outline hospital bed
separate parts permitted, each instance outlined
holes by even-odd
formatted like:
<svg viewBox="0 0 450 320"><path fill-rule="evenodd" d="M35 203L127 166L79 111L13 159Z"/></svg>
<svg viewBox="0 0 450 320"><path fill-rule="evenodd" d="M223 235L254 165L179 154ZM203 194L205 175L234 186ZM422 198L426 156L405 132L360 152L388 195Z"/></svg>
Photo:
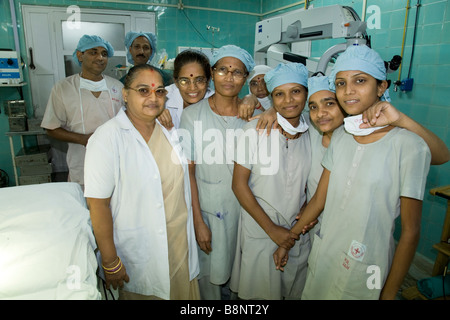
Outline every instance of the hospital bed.
<svg viewBox="0 0 450 320"><path fill-rule="evenodd" d="M78 183L62 182L4 188L0 188L0 299L24 299L45 300L56 299L60 300L73 299L87 300L94 299L101 299L101 295L97 287L97 260L94 253L95 241L90 223L89 214L83 193Z"/></svg>

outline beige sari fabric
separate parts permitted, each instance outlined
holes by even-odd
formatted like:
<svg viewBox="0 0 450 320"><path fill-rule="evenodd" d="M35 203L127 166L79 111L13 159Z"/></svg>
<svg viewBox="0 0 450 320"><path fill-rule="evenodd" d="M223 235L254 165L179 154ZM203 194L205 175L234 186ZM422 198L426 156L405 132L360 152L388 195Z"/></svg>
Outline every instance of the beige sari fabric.
<svg viewBox="0 0 450 320"><path fill-rule="evenodd" d="M193 299L199 299L199 295L197 279L189 282L188 246L187 235L187 217L188 213L184 196L184 173L178 157L172 153L172 147L162 131L159 125L156 125L148 144L158 166L161 177L167 228L169 255L169 263L171 282L171 289L170 296L172 300Z"/></svg>
<svg viewBox="0 0 450 320"><path fill-rule="evenodd" d="M155 128L149 141L148 145L154 157L159 169L161 178L167 229L169 257L170 281L170 300L193 300L200 299L200 296L197 279L189 280L188 246L187 235L187 217L188 213L184 197L184 177L183 169L177 156L172 154L173 149L159 125L155 125ZM121 290L119 299L128 300L160 300L160 298L155 296L146 296Z"/></svg>

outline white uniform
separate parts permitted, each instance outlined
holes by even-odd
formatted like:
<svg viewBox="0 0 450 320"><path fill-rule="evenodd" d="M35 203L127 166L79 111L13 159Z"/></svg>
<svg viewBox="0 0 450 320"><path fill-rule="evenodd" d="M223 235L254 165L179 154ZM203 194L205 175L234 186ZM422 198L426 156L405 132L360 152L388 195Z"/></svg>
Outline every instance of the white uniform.
<svg viewBox="0 0 450 320"><path fill-rule="evenodd" d="M299 139L288 140L276 130L271 132L269 137L265 132L261 135L255 131L257 120L251 122L244 127L246 133L241 135L239 147L244 146L245 140L249 141L246 151L248 158L236 159L237 163L252 171L248 182L253 194L261 207L274 223L287 229L291 228L302 206L306 200L306 182L311 166L311 149L308 129ZM241 208L241 225L240 242L238 248L230 286L232 290L238 292L239 297L245 299L277 299L287 298L300 299L306 278L307 261L310 249L309 234L302 235L300 239L289 252L289 259L284 272L276 271L272 256L278 246L257 223L245 209ZM270 167L277 170L266 170ZM238 151L238 157L243 155Z"/></svg>
<svg viewBox="0 0 450 320"><path fill-rule="evenodd" d="M358 144L352 135L345 132L344 128L340 127L334 131L331 142L322 164L331 172L320 233L314 240L308 263L308 275L302 299L378 299L391 265L394 249L393 233L396 219L400 213L400 197L407 197L422 200L431 157L428 147L420 137L404 129L394 128L378 141L367 144ZM379 288L367 285L369 278L374 272L369 266L376 267L378 279L381 285Z"/></svg>
<svg viewBox="0 0 450 320"><path fill-rule="evenodd" d="M52 130L60 127L69 131L82 134L89 134L94 132L96 128L115 116L123 104L122 91L123 86L121 82L109 76L104 76L109 91L102 91L98 99L88 90L84 89L80 89L80 74L75 74L64 79L57 83L52 89L50 97L46 108L41 127ZM86 148L81 144L68 143L67 162L69 170L69 180L84 185L83 172L85 152Z"/></svg>
<svg viewBox="0 0 450 320"><path fill-rule="evenodd" d="M165 104L166 109L168 109L170 113L172 118L172 122L175 128L179 128L181 117L183 110L183 104L184 102L181 95L179 90L176 84L172 84L164 88L168 91L167 100ZM214 90L208 88L205 95L203 99L207 99L214 94Z"/></svg>
<svg viewBox="0 0 450 320"><path fill-rule="evenodd" d="M114 224L114 240L118 254L126 267L131 282L125 284L124 290L144 295L155 295L164 299L170 299L170 283L166 223L160 173L154 158L147 144L139 133L134 127L122 109L116 117L99 127L89 141L86 155L85 178L85 197L100 198L106 198L111 197L111 207ZM197 276L199 270L197 249L193 224L189 175L186 160L182 153L175 130L168 131L161 126L162 130L173 147L174 152L173 156L177 156L182 164L184 171L184 196L188 210L187 230L189 249L189 263L190 281Z"/></svg>
<svg viewBox="0 0 450 320"><path fill-rule="evenodd" d="M315 193L320 179L323 171L322 162L324 156L326 152L327 148L323 146L322 142L323 134L312 123L309 128L310 137L311 143L311 170L307 182L307 202L309 202ZM311 243L312 245L314 238L312 235L319 232L322 218L322 213L318 218L318 223L309 231Z"/></svg>
<svg viewBox="0 0 450 320"><path fill-rule="evenodd" d="M200 269L199 281L206 276L210 276L210 282L216 285L223 285L229 280L235 255L240 207L239 203L231 189L233 169L234 150L239 132L247 122L235 116L219 116L210 109L208 98L196 103L183 110L179 133L182 139L182 145L187 158L196 162L195 172L201 210L203 219L212 232L212 250L209 255L199 249Z"/></svg>

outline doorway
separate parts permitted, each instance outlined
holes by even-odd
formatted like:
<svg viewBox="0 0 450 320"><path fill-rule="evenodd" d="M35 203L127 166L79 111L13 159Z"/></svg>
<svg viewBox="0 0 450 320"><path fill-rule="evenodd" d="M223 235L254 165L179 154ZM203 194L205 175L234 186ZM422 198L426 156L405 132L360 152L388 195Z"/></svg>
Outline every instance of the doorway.
<svg viewBox="0 0 450 320"><path fill-rule="evenodd" d="M62 7L22 5L22 10L26 50L27 54L26 63L29 75L29 82L32 104L35 118L42 119L53 86L57 82L82 70L71 58L80 38L85 34L97 35L110 42L114 49L114 57L110 58L104 74L119 79L124 75L118 65L128 65L126 58L126 50L124 42L125 34L131 30L156 33L155 12L146 12L91 9L76 6ZM53 172L67 172L66 158L67 144L63 142L50 139L46 136L39 136L38 144L52 144L52 156ZM79 20L74 22L74 17Z"/></svg>

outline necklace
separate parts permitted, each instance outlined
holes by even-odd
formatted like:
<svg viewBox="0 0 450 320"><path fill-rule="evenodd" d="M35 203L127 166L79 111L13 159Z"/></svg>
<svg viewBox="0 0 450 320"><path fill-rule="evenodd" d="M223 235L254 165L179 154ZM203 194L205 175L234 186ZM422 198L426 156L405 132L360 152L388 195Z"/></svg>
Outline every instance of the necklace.
<svg viewBox="0 0 450 320"><path fill-rule="evenodd" d="M218 109L216 104L215 101L215 95L213 95L211 99L214 108L223 121L228 124L228 121L226 120L225 119L226 116L222 115Z"/></svg>
<svg viewBox="0 0 450 320"><path fill-rule="evenodd" d="M285 132L283 128L281 128L281 132L284 137L285 137L286 141L286 147L288 150L288 142L289 140L293 140L299 138L302 134L301 132L297 132L293 137L288 137L286 132Z"/></svg>

